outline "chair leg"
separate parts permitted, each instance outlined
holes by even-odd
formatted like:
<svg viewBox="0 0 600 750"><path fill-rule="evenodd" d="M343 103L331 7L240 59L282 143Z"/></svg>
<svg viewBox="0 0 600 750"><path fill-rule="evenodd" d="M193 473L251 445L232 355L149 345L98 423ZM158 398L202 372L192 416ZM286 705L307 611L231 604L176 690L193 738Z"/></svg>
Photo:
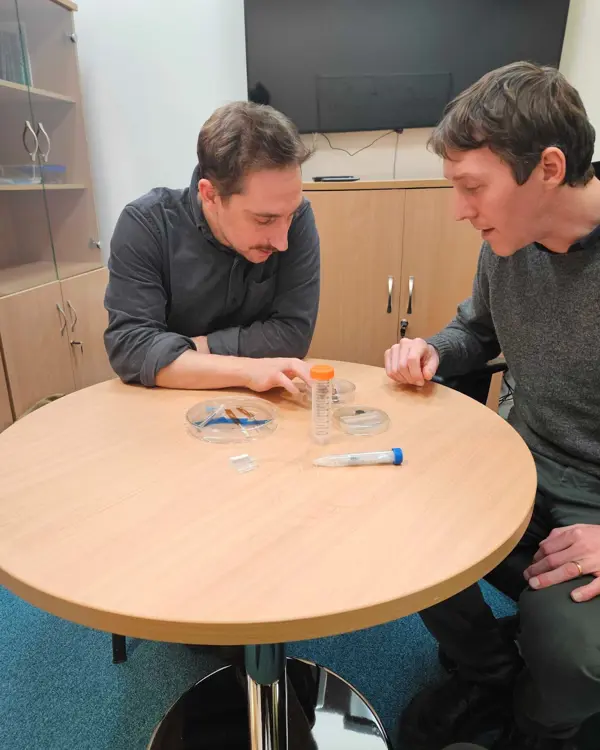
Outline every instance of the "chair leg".
<svg viewBox="0 0 600 750"><path fill-rule="evenodd" d="M112 634L112 660L114 664L124 663L127 659L126 646L126 637L122 635Z"/></svg>

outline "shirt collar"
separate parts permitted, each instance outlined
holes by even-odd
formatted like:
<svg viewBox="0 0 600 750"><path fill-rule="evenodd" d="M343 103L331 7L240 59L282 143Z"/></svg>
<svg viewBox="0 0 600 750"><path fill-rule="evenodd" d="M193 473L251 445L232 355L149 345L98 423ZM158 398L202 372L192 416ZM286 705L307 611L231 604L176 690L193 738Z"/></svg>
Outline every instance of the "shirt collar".
<svg viewBox="0 0 600 750"><path fill-rule="evenodd" d="M193 172L189 189L189 203L192 216L197 227L202 233L206 240L218 249L230 253L236 253L233 249L222 244L214 235L205 217L201 203L198 198L198 183L202 176L202 169L198 163Z"/></svg>
<svg viewBox="0 0 600 750"><path fill-rule="evenodd" d="M588 234L578 240L570 246L568 252L573 252L579 250L586 250L596 246L600 243L600 225L598 225Z"/></svg>
<svg viewBox="0 0 600 750"><path fill-rule="evenodd" d="M588 250L596 247L600 242L600 225L598 225L588 234L578 240L571 245L565 254L567 254L584 250ZM550 253L553 252L540 242L534 242L534 244L539 250Z"/></svg>
<svg viewBox="0 0 600 750"><path fill-rule="evenodd" d="M204 216L201 204L198 199L198 183L202 176L202 172L199 163L195 168L193 172L189 189L189 200L192 216L196 225L199 229L203 229L203 227L208 227L206 220Z"/></svg>

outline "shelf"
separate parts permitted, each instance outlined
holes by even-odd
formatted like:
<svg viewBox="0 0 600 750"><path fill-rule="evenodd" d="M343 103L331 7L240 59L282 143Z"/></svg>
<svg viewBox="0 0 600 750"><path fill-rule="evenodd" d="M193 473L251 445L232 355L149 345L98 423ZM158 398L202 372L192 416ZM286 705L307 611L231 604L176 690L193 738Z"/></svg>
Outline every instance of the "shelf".
<svg viewBox="0 0 600 750"><path fill-rule="evenodd" d="M57 184L46 184L45 186L39 183L32 184L18 184L12 185L0 184L0 191L5 192L19 192L40 191L42 190L51 191L85 190L86 189L84 184L73 183Z"/></svg>
<svg viewBox="0 0 600 750"><path fill-rule="evenodd" d="M60 279L62 280L100 269L104 267L103 263L98 260L94 261L81 261L59 262L58 265L58 271Z"/></svg>
<svg viewBox="0 0 600 750"><path fill-rule="evenodd" d="M0 79L0 104L27 102L28 96L31 96L32 104L37 104L47 102L58 102L74 104L75 100L73 98L49 91L32 87L30 89L25 85L20 84Z"/></svg>
<svg viewBox="0 0 600 750"><path fill-rule="evenodd" d="M382 180L371 180L367 179L348 182L319 182L303 181L303 191L373 190L407 189L422 188L447 188L451 187L451 183L443 178L424 178L420 179Z"/></svg>
<svg viewBox="0 0 600 750"><path fill-rule="evenodd" d="M51 0L56 4L63 7L68 10L73 11L78 11L78 5L71 0Z"/></svg>
<svg viewBox="0 0 600 750"><path fill-rule="evenodd" d="M58 280L54 263L50 261L38 261L19 266L0 269L0 297L20 292ZM82 262L72 261L58 263L58 271L61 279L70 278L102 267L101 262Z"/></svg>

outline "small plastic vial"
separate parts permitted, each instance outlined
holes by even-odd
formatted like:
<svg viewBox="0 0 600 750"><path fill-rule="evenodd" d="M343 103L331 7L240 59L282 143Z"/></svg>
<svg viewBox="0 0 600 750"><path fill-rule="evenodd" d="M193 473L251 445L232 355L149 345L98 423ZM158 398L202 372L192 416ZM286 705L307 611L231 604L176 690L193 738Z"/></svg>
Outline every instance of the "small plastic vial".
<svg viewBox="0 0 600 750"><path fill-rule="evenodd" d="M334 368L328 365L316 365L311 368L312 388L312 433L314 441L320 444L324 444L328 442L331 432L333 400L333 388Z"/></svg>

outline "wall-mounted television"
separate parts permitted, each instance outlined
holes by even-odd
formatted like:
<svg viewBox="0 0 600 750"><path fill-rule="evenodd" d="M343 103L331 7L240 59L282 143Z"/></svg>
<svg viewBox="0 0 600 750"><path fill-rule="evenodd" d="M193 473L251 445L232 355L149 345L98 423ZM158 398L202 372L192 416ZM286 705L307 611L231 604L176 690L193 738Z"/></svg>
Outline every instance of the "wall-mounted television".
<svg viewBox="0 0 600 750"><path fill-rule="evenodd" d="M245 0L246 49L249 99L270 104L290 117L302 133L394 129L432 126L439 120L446 103L487 71L513 61L524 59L555 66L559 64L570 0Z"/></svg>

